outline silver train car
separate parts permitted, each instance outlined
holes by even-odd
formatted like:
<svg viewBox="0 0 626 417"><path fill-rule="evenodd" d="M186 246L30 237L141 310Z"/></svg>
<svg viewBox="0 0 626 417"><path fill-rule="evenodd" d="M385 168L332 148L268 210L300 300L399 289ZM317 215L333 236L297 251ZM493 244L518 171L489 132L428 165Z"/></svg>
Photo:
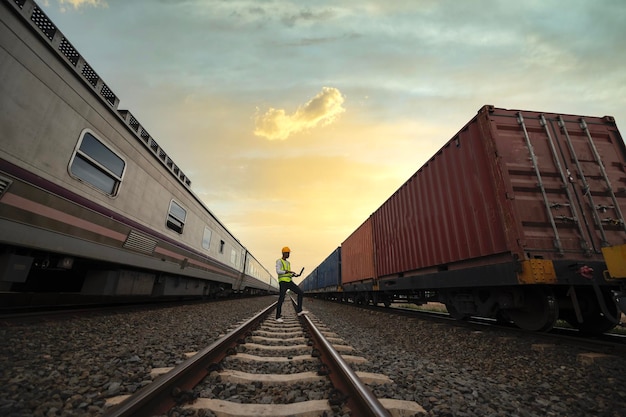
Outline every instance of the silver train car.
<svg viewBox="0 0 626 417"><path fill-rule="evenodd" d="M229 231L191 190L191 181L129 110L118 109L119 99L41 9L31 0L3 1L0 8L0 305L54 304L77 298L87 300L196 296L272 293L279 287L277 281Z"/></svg>

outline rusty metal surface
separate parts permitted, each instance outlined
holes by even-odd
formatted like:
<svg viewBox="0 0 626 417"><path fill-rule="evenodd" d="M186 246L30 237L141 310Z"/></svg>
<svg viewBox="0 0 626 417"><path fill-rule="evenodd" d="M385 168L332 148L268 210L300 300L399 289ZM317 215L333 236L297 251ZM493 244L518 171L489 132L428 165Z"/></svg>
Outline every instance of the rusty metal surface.
<svg viewBox="0 0 626 417"><path fill-rule="evenodd" d="M347 404L351 411L352 415L364 417L391 417L391 414L384 407L376 396L367 387L345 361L332 345L321 333L309 318L305 314L302 318L313 340L314 346L320 351L322 362L329 366L330 370L329 376L335 388L348 396Z"/></svg>
<svg viewBox="0 0 626 417"><path fill-rule="evenodd" d="M602 259L601 246L626 243L626 228L623 215L626 211L626 149L612 117L587 117L502 109L485 106L478 113L371 216L375 254L376 275L380 277L428 268L435 270L448 270L468 265L493 264L508 259Z"/></svg>
<svg viewBox="0 0 626 417"><path fill-rule="evenodd" d="M342 257L341 271L343 284L363 280L375 278L376 274L374 260L374 249L371 216L361 225L343 242L341 247Z"/></svg>

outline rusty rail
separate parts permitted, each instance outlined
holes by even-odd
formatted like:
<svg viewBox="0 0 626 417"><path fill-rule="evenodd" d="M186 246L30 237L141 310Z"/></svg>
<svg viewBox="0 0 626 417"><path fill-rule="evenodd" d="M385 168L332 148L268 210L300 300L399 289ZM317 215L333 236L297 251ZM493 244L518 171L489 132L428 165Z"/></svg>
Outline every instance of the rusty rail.
<svg viewBox="0 0 626 417"><path fill-rule="evenodd" d="M361 380L307 316L305 315L301 317L313 340L314 345L319 351L321 355L321 359L330 369L329 377L334 387L348 396L347 400L347 404L354 415L364 417L391 417L391 414L384 407L378 399Z"/></svg>

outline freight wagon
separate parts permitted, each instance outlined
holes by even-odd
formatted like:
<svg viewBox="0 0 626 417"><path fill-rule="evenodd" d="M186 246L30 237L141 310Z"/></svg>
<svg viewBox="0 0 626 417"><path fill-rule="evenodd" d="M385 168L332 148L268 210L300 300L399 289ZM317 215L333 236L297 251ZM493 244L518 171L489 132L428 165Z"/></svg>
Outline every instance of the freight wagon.
<svg viewBox="0 0 626 417"><path fill-rule="evenodd" d="M189 178L129 110L118 109L119 99L33 0L1 1L0 8L0 208L0 286L2 305L53 304L76 299L101 301L117 297L138 298L227 295L233 293L275 293L278 282L231 233L193 192Z"/></svg>
<svg viewBox="0 0 626 417"><path fill-rule="evenodd" d="M341 247L338 247L298 285L305 293L310 292L322 292L330 294L336 294L339 290L341 286Z"/></svg>
<svg viewBox="0 0 626 417"><path fill-rule="evenodd" d="M444 303L451 315L461 319L474 315L513 321L521 328L538 331L550 329L559 317L585 332L603 332L614 326L620 313L614 297L621 297L620 276L607 271L606 254L612 254L613 270L623 274L624 246L626 242L626 149L613 117L593 117L514 110L484 106L478 113L341 244L341 285L336 297L362 302L389 303L400 300L422 303L437 301Z"/></svg>

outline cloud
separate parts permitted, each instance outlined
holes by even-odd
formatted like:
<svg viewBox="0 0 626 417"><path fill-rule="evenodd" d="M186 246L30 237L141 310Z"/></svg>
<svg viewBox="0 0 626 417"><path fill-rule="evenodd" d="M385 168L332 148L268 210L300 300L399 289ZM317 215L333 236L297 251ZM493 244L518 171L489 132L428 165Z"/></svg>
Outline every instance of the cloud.
<svg viewBox="0 0 626 417"><path fill-rule="evenodd" d="M256 115L254 135L264 137L270 140L285 140L292 134L313 128L318 125L325 126L333 122L346 109L341 106L344 102L344 97L338 89L330 87L323 87L321 92L304 105L297 109L295 113L288 115L285 110L281 109L270 108L264 115Z"/></svg>
<svg viewBox="0 0 626 417"><path fill-rule="evenodd" d="M60 6L64 9L63 5L71 5L74 9L78 9L84 6L103 7L109 7L105 0L58 0Z"/></svg>
<svg viewBox="0 0 626 417"><path fill-rule="evenodd" d="M312 22L319 21L325 21L333 17L334 14L332 10L324 10L317 12L309 9L305 9L292 13L283 15L281 20L286 26L293 27L300 21Z"/></svg>

